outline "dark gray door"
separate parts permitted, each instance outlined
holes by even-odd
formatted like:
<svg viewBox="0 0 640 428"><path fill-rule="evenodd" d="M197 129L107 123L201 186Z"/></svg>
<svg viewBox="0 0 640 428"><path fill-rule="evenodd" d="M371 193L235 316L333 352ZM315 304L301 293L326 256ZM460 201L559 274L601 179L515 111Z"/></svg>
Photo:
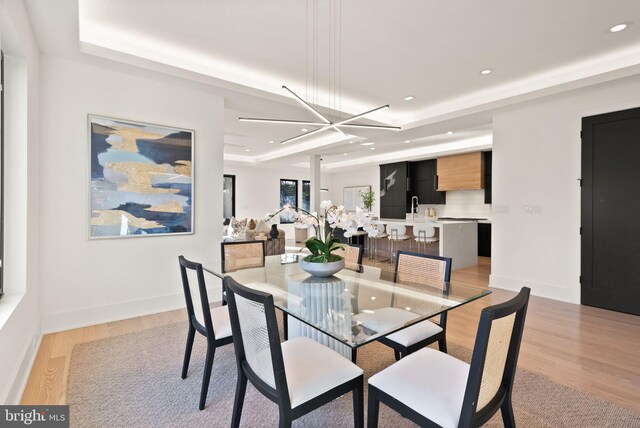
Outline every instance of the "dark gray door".
<svg viewBox="0 0 640 428"><path fill-rule="evenodd" d="M583 118L582 127L582 185L581 298L583 304L640 315L640 108Z"/></svg>

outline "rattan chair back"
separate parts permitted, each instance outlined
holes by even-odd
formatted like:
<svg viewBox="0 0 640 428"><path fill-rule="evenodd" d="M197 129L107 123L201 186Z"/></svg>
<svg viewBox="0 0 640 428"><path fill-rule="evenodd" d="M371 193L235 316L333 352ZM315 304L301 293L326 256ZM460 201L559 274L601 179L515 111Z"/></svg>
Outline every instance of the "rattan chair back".
<svg viewBox="0 0 640 428"><path fill-rule="evenodd" d="M343 248L344 248L344 252L336 252L343 257L345 261L345 267L349 269L359 271L361 268L363 252L363 248L361 245L349 244L345 244Z"/></svg>
<svg viewBox="0 0 640 428"><path fill-rule="evenodd" d="M259 267L263 267L265 262L265 241L242 241L240 242L223 242L221 245L223 272L231 272L242 269Z"/></svg>
<svg viewBox="0 0 640 428"><path fill-rule="evenodd" d="M482 311L470 366L470 371L460 421L460 426L480 426L490 419L497 410L506 402L510 404L513 381L515 374L530 292L530 288L524 287L516 297L504 303L486 308Z"/></svg>
<svg viewBox="0 0 640 428"><path fill-rule="evenodd" d="M238 370L243 370L252 383L264 394L274 401L282 401L290 403L284 368L284 364L273 298L271 294L245 287L227 275L223 281L227 296Z"/></svg>

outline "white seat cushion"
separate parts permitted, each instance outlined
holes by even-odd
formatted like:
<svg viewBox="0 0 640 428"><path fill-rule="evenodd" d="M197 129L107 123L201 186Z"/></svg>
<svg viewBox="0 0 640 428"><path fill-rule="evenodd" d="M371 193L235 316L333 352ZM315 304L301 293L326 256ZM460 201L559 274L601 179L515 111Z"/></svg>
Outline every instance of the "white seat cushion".
<svg viewBox="0 0 640 428"><path fill-rule="evenodd" d="M386 233L380 233L375 236L370 235L368 236L375 239L379 239L388 237L388 234Z"/></svg>
<svg viewBox="0 0 640 428"><path fill-rule="evenodd" d="M291 404L292 409L338 386L363 374L363 370L333 350L306 337L298 337L282 343L282 352Z"/></svg>
<svg viewBox="0 0 640 428"><path fill-rule="evenodd" d="M353 317L356 321L360 322L366 327L377 332L387 331L401 324L406 323L419 317L419 315L409 311L398 308L390 307L375 310L373 313L362 313L358 314ZM441 332L442 328L438 325L430 321L426 320L405 328L386 337L404 346L409 346Z"/></svg>
<svg viewBox="0 0 640 428"><path fill-rule="evenodd" d="M443 331L442 328L435 323L428 320L425 320L390 335L387 338L403 346L407 347L433 336Z"/></svg>
<svg viewBox="0 0 640 428"><path fill-rule="evenodd" d="M439 238L434 237L430 238L428 238L416 237L415 240L417 242L424 242L428 243L437 242L439 241Z"/></svg>
<svg viewBox="0 0 640 428"><path fill-rule="evenodd" d="M469 370L469 364L430 348L425 348L411 354L371 377L368 383L390 395L415 411L441 426L446 428L458 426Z"/></svg>
<svg viewBox="0 0 640 428"><path fill-rule="evenodd" d="M216 307L211 309L211 316L215 335L216 339L221 339L232 335L230 320L229 316L228 307L227 305Z"/></svg>
<svg viewBox="0 0 640 428"><path fill-rule="evenodd" d="M399 235L398 234L397 239L395 235L389 235L388 239L391 240L406 240L411 239L411 236L407 235Z"/></svg>

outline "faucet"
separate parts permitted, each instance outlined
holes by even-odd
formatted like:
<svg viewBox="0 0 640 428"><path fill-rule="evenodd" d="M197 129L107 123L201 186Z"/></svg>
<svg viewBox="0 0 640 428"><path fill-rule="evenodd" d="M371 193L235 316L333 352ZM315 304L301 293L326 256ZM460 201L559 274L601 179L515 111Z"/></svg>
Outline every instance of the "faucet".
<svg viewBox="0 0 640 428"><path fill-rule="evenodd" d="M414 216L417 211L419 203L418 201L418 197L417 196L413 196L411 200L411 206L412 222L415 222L415 220ZM414 204L414 198L415 200L415 207Z"/></svg>

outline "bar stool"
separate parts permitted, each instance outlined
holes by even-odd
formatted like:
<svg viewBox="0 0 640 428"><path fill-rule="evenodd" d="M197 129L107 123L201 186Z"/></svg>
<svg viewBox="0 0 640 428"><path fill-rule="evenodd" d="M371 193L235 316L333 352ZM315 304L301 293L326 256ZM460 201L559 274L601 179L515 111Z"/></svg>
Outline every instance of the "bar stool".
<svg viewBox="0 0 640 428"><path fill-rule="evenodd" d="M422 252L421 249L424 243L424 250L425 254L429 243L439 242L439 238L435 236L435 229L430 223L420 224L421 225L416 224L413 228L413 234L418 245L418 252Z"/></svg>
<svg viewBox="0 0 640 428"><path fill-rule="evenodd" d="M389 241L389 263L392 263L394 259L394 253L397 252L400 242L409 240L411 250L411 236L406 234L406 226L401 223L389 223L386 227L387 232Z"/></svg>
<svg viewBox="0 0 640 428"><path fill-rule="evenodd" d="M368 233L368 239L369 253L368 258L375 260L377 253L377 245L378 239L386 238L389 236L385 231L385 224L380 222L375 222L371 224L372 228L378 231L378 234L374 236Z"/></svg>

